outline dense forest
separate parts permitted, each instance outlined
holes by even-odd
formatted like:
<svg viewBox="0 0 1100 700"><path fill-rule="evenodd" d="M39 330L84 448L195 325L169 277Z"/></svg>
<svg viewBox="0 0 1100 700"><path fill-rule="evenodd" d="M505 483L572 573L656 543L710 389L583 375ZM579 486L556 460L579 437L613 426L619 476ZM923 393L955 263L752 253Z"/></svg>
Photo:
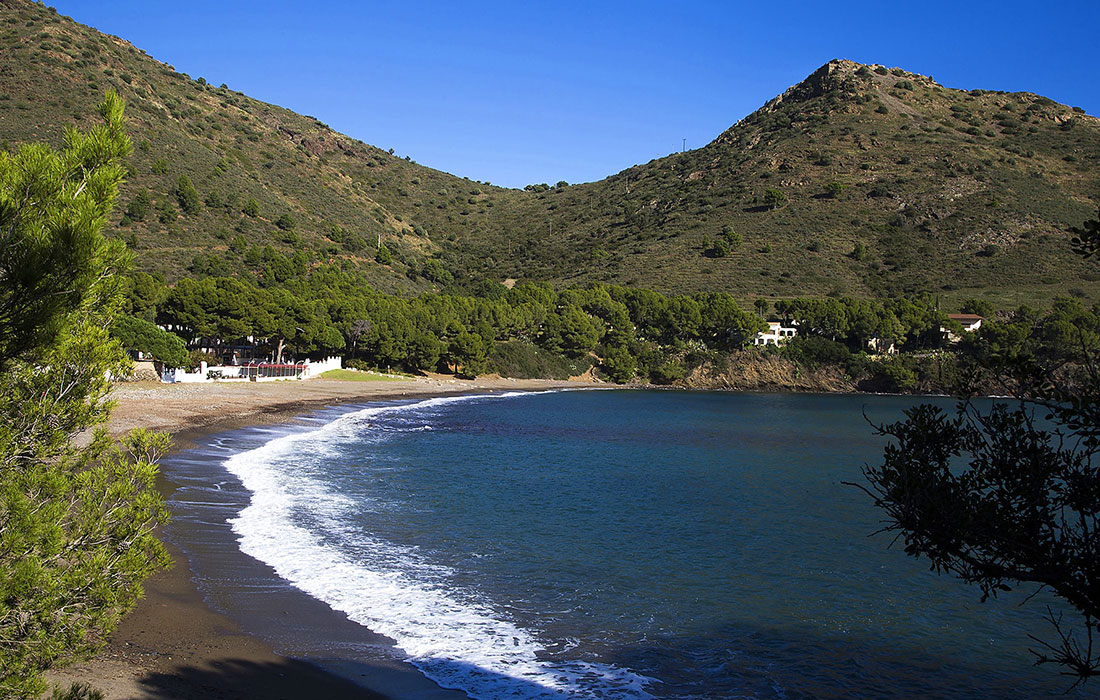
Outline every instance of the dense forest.
<svg viewBox="0 0 1100 700"><path fill-rule="evenodd" d="M752 311L743 310L729 293L666 295L650 290L603 284L559 290L546 283L485 284L475 293L453 289L406 298L380 292L340 265L311 265L270 250L267 269L260 276L215 276L186 278L169 287L162 277L139 272L126 279L126 317L115 331L135 349L143 350L171 365L194 367L202 360L215 364L223 360L219 348L235 348L257 359L276 360L342 353L351 365L414 372L453 372L465 377L494 372L503 376L564 378L592 371L610 382L676 383L700 368L722 367L733 358L745 363L776 355L800 367L839 367L854 387L880 391L946 391L991 356L1027 352L1061 366L1077 362L1100 344L1100 310L1072 297L1059 298L1047 312L1023 307L996 314L987 302L970 299L959 310L987 317L979 331L952 345L944 330L961 332L932 295L880 300L841 297L787 299L773 304L758 299ZM782 346L748 347L771 315L797 327L798 335ZM871 353L873 339L890 339L902 355L881 356ZM183 343L215 352L183 351Z"/></svg>

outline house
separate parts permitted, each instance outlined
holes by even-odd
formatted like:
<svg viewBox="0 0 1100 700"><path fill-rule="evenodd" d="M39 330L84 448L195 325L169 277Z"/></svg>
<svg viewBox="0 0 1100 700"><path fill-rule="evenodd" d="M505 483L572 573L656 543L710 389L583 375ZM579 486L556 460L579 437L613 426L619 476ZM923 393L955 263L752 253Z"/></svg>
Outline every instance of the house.
<svg viewBox="0 0 1100 700"><path fill-rule="evenodd" d="M783 321L773 319L769 319L767 323L769 327L768 331L762 332L758 332L753 339L753 345L757 346L772 345L778 345L785 342L797 334L797 328L795 322L790 322L790 325L783 325Z"/></svg>
<svg viewBox="0 0 1100 700"><path fill-rule="evenodd" d="M892 338L880 337L876 336L867 341L867 347L870 352L877 354L895 355L899 352L896 345L896 340Z"/></svg>
<svg viewBox="0 0 1100 700"><path fill-rule="evenodd" d="M983 319L984 318L976 314L948 314L948 319L957 322L961 325L964 332L976 332L981 326ZM941 330L947 342L952 343L958 343L962 338L948 329L941 326Z"/></svg>

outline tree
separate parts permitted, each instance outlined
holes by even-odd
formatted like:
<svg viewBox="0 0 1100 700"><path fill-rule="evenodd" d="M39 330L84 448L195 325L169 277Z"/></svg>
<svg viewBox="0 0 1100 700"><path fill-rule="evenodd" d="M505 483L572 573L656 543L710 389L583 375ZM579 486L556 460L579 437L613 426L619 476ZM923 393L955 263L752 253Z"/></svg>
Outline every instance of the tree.
<svg viewBox="0 0 1100 700"><path fill-rule="evenodd" d="M776 188L768 188L765 192L763 201L766 207L773 210L782 207L787 201L786 195L780 190Z"/></svg>
<svg viewBox="0 0 1100 700"><path fill-rule="evenodd" d="M167 515L155 487L155 458L168 447L167 437L139 431L116 447L101 425L107 416L108 374L125 373L130 361L107 333L122 298L119 271L129 261L122 244L101 234L124 174L122 161L131 148L125 133L122 100L110 91L99 109L105 122L82 133L70 128L59 152L41 144L24 145L14 154L0 154L0 508L0 698L38 697L45 688L42 670L92 653L141 594L141 580L169 559L152 531ZM90 441L77 448L72 437L95 428Z"/></svg>
<svg viewBox="0 0 1100 700"><path fill-rule="evenodd" d="M824 191L827 196L832 199L836 199L845 190L847 186L840 182L836 181L831 181L824 186Z"/></svg>
<svg viewBox="0 0 1100 700"><path fill-rule="evenodd" d="M143 221L150 212L152 208L152 200L147 190L141 189L135 195L129 204L125 213L132 221L139 222Z"/></svg>
<svg viewBox="0 0 1100 700"><path fill-rule="evenodd" d="M131 316L121 315L116 320L111 332L112 337L117 338L124 349L140 351L152 356L156 360L169 367L181 367L188 362L188 353L185 343L177 336L162 329L150 322Z"/></svg>
<svg viewBox="0 0 1100 700"><path fill-rule="evenodd" d="M721 258L727 256L730 252L730 243L724 238L717 238L709 250L707 251L710 257Z"/></svg>
<svg viewBox="0 0 1100 700"><path fill-rule="evenodd" d="M733 230L732 226L727 225L722 227L721 235L729 244L731 248L736 248L740 246L743 240L741 234Z"/></svg>
<svg viewBox="0 0 1100 700"><path fill-rule="evenodd" d="M201 208L201 200L197 191L193 186L189 178L185 175L181 175L178 180L175 192L180 208L186 216L192 216L200 212Z"/></svg>
<svg viewBox="0 0 1100 700"><path fill-rule="evenodd" d="M472 379L486 370L488 348L485 340L481 335L463 330L452 340L448 349L448 359L455 364L457 376Z"/></svg>
<svg viewBox="0 0 1100 700"><path fill-rule="evenodd" d="M614 345L609 347L604 351L600 366L607 374L609 379L617 383L625 383L635 376L637 369L637 362L626 346Z"/></svg>
<svg viewBox="0 0 1100 700"><path fill-rule="evenodd" d="M1071 349L1063 342L1054 354L1034 352L1021 343L1000 343L1002 350L987 357L985 371L1000 379L1017 400L1010 405L1001 401L985 412L963 399L954 417L929 404L907 410L905 420L876 428L880 434L892 437L881 465L864 467L867 485L859 485L887 515L887 530L898 531L908 555L927 558L936 571L950 573L982 590L982 600L1025 584L1049 590L1078 613L1084 626L1075 630L1064 625L1062 615L1047 611L1057 637L1052 641L1037 640L1036 663L1054 663L1079 684L1100 673L1100 655L1093 643L1100 630L1100 470L1094 461L1100 449L1100 374L1094 364L1095 344L1086 341L1084 330L1071 323L1053 323L1055 332L1059 327L1078 338L1076 357L1066 355ZM1074 243L1083 256L1095 250L1087 237L1100 231L1100 222L1086 222Z"/></svg>
<svg viewBox="0 0 1100 700"><path fill-rule="evenodd" d="M246 201L241 210L243 214L252 218L258 217L260 214L260 207L258 201L251 197L246 200Z"/></svg>

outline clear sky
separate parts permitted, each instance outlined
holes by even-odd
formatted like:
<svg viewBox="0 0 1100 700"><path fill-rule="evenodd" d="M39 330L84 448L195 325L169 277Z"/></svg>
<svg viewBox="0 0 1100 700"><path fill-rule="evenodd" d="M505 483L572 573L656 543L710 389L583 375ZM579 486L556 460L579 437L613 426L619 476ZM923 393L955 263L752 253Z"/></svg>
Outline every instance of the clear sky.
<svg viewBox="0 0 1100 700"><path fill-rule="evenodd" d="M1100 115L1100 51L1097 47L1100 1L1038 2L773 2L567 2L441 2L267 1L49 0L62 14L127 40L181 71L317 118L344 133L435 168L500 185L592 181L680 149L704 146L729 126L834 57L897 66L932 77L948 87L1032 91Z"/></svg>

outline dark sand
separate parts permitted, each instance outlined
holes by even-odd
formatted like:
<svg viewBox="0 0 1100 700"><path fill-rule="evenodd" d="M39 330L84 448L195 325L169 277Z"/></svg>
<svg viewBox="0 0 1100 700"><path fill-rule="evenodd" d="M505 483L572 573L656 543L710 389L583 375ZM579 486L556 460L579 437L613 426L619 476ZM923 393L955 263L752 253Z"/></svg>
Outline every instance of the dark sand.
<svg viewBox="0 0 1100 700"><path fill-rule="evenodd" d="M405 663L385 662L342 669L357 684L312 664L277 655L267 643L244 632L234 620L209 608L193 581L189 564L182 551L168 542L175 566L148 579L145 597L122 622L105 649L94 658L50 673L55 683L86 682L104 692L107 699L284 698L288 700L323 698L385 698L427 700L467 697L461 693L443 690ZM112 395L118 402L108 428L118 435L138 426L171 432L178 448L205 434L255 424L286 421L311 408L340 403L464 392L547 389L579 386L579 382L487 379L464 381L438 377L385 382L355 382L320 380L300 382L171 385L155 384L123 384Z"/></svg>

